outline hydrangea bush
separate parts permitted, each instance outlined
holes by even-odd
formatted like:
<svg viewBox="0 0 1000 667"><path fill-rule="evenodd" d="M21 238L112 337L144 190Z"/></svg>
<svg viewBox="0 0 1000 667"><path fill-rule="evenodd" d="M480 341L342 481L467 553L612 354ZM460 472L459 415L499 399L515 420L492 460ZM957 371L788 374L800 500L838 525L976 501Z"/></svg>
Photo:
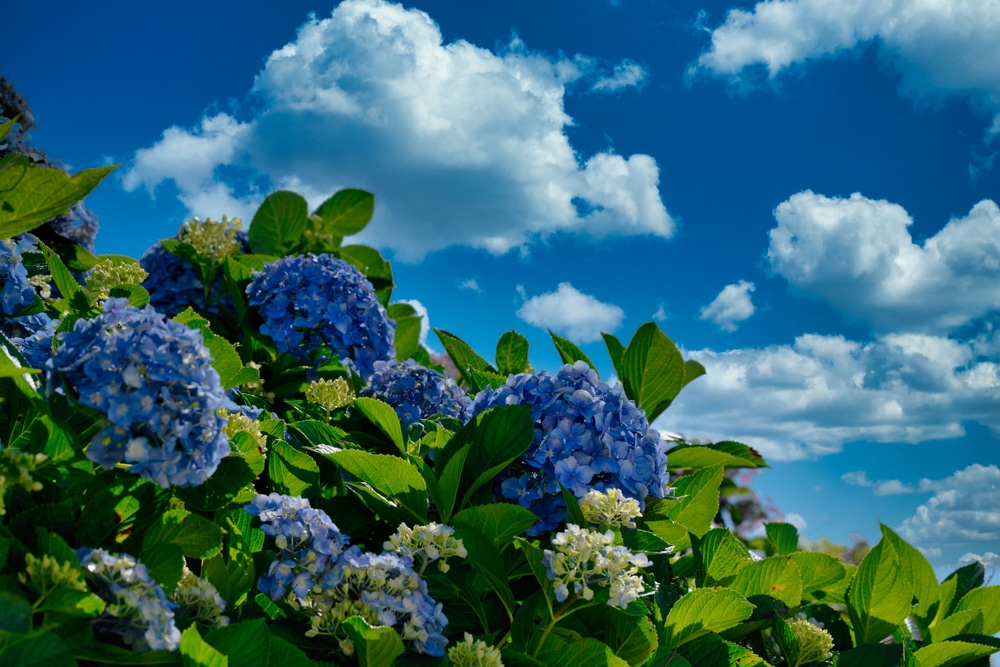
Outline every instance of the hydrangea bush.
<svg viewBox="0 0 1000 667"><path fill-rule="evenodd" d="M392 266L374 249L344 242L365 227L374 207L372 194L342 189L314 211L294 192L268 195L244 234L234 221L191 220L142 259L94 255L86 229L57 224L109 170L69 175L14 151L0 165L0 412L0 664L260 666L679 667L725 665L919 667L982 665L1000 646L1000 587L986 586L983 565L971 563L939 582L925 557L889 529L855 567L826 553L802 551L796 527L776 520L745 531L748 512L734 498L734 475L767 467L762 457L745 444L668 442L650 424L704 368L686 359L654 322L641 326L627 344L604 335L617 383L603 382L587 354L569 340L551 335L563 365L550 371L531 368L527 338L504 332L490 361L451 332L437 330L453 380L420 343L420 319L409 304L393 302ZM21 134L1 146L26 147ZM0 142L15 126L0 124Z"/></svg>

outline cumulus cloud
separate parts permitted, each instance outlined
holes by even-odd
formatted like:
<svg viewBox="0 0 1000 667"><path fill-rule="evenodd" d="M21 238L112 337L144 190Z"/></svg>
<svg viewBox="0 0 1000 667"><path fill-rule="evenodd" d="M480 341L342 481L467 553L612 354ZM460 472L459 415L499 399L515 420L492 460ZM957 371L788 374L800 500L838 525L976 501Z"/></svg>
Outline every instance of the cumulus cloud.
<svg viewBox="0 0 1000 667"><path fill-rule="evenodd" d="M755 447L771 460L793 460L840 452L844 443L858 441L915 443L964 435L962 421L978 421L1000 435L1000 369L990 342L958 342L944 337L919 334L889 334L868 342L851 341L842 336L808 334L798 337L793 344L725 351L700 350L684 351L684 356L702 362L708 373L688 386L655 425L659 428L710 440L736 439Z"/></svg>
<svg viewBox="0 0 1000 667"><path fill-rule="evenodd" d="M344 0L327 19L311 18L299 28L296 39L270 54L253 87L255 116L241 123L224 114L207 115L195 129L170 128L154 146L138 151L125 179L126 187L154 189L165 180L173 180L193 215L219 215L200 206L223 201L225 192L207 195L219 186L219 166L235 165L279 188L293 188L317 202L341 187L361 187L377 193L376 215L359 240L395 250L395 257L411 262L447 245L464 244L500 254L561 230L597 238L626 235L672 236L675 225L659 194L659 165L648 155L623 156L609 151L581 158L571 145L565 131L573 123L563 105L569 90L585 90L595 66L593 59L532 53L517 38L498 54L461 40L444 45L439 28L427 13L380 0ZM626 62L603 85L607 89L639 78ZM240 201L250 209L260 196L250 192Z"/></svg>
<svg viewBox="0 0 1000 667"><path fill-rule="evenodd" d="M935 489L934 496L918 507L914 515L904 520L897 530L904 539L918 544L927 543L1000 542L1000 469L995 465L986 466L975 464L957 472L947 478L933 483Z"/></svg>
<svg viewBox="0 0 1000 667"><path fill-rule="evenodd" d="M948 2L931 2L924 0L851 0L847 2L830 2L826 0L766 0L755 5L752 11L731 8L720 26L711 31L711 45L698 59L693 69L734 78L744 76L747 68L764 67L771 79L787 68L808 61L837 55L873 41L877 43L880 56L901 78L902 92L912 96L963 95L994 111L1000 107L1000 70L995 65L1000 59L1000 4L976 0L955 0Z"/></svg>
<svg viewBox="0 0 1000 667"><path fill-rule="evenodd" d="M852 471L842 475L841 480L850 485L865 487L870 487L874 485L872 481L868 479L867 475L865 471Z"/></svg>
<svg viewBox="0 0 1000 667"><path fill-rule="evenodd" d="M459 289L470 290L478 293L482 291L482 290L477 281L473 278L469 278L460 281L458 285Z"/></svg>
<svg viewBox="0 0 1000 667"><path fill-rule="evenodd" d="M563 335L576 342L585 343L599 340L602 332L610 333L619 327L624 317L624 311L616 305L601 302L593 296L581 293L568 282L562 282L556 291L544 293L527 299L517 312L517 316L531 325L549 329ZM519 291L524 296L523 288Z"/></svg>
<svg viewBox="0 0 1000 667"><path fill-rule="evenodd" d="M647 76L647 71L635 61L626 59L616 66L610 75L601 77L593 84L591 90L598 91L614 92L624 88L640 86L645 80Z"/></svg>
<svg viewBox="0 0 1000 667"><path fill-rule="evenodd" d="M668 317L663 304L659 304L658 309L653 313L652 318L657 321L662 322L667 321Z"/></svg>
<svg viewBox="0 0 1000 667"><path fill-rule="evenodd" d="M746 320L754 314L755 308L751 300L750 294L755 288L754 284L746 281L741 281L737 284L731 284L726 286L709 305L700 310L700 319L714 321L722 330L732 332L738 329L737 323Z"/></svg>
<svg viewBox="0 0 1000 667"><path fill-rule="evenodd" d="M901 206L884 200L873 200L856 193L847 198L827 197L807 190L794 195L774 209L777 227L771 230L767 257L774 272L785 277L799 292L826 300L845 313L870 323L876 330L897 331L947 332L1000 308L1000 208L990 199L974 205L967 216L951 219L939 232L917 245L907 230L913 220Z"/></svg>
<svg viewBox="0 0 1000 667"><path fill-rule="evenodd" d="M435 351L427 345L427 339L430 328L429 318L427 309L419 300L413 299L408 300L401 300L398 302L410 305L414 309L415 315L421 318L420 326L419 343L432 352Z"/></svg>
<svg viewBox="0 0 1000 667"><path fill-rule="evenodd" d="M808 524L805 518L799 513L792 512L784 515L783 517L783 521L796 527L800 532L804 531L808 528Z"/></svg>

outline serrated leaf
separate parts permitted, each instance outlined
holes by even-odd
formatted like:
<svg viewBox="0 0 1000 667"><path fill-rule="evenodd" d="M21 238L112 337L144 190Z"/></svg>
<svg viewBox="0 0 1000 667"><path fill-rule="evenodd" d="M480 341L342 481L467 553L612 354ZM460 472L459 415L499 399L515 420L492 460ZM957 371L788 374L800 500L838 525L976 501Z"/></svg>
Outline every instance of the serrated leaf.
<svg viewBox="0 0 1000 667"><path fill-rule="evenodd" d="M890 541L882 540L863 559L848 591L848 609L858 644L878 642L894 632L911 610L912 588L908 579L900 570L899 558Z"/></svg>
<svg viewBox="0 0 1000 667"><path fill-rule="evenodd" d="M589 366L596 371L596 367L586 354L575 344L571 341L554 333L552 330L547 330L560 356L562 363L567 364L572 364L578 361L583 361Z"/></svg>
<svg viewBox="0 0 1000 667"><path fill-rule="evenodd" d="M910 584L913 596L918 600L914 610L916 616L924 618L936 608L939 595L937 578L928 560L916 549L905 541L885 525L880 525L883 538L891 543L900 562L900 568Z"/></svg>
<svg viewBox="0 0 1000 667"><path fill-rule="evenodd" d="M409 514L410 520L424 525L427 520L427 490L426 483L418 470L405 460L394 456L374 454L356 450L342 450L324 456L334 462L344 470L370 486L371 490L403 508Z"/></svg>
<svg viewBox="0 0 1000 667"><path fill-rule="evenodd" d="M150 296L147 290L139 285L120 285L112 288L109 292L109 298L124 298L128 300L129 305L139 308L143 307L149 303Z"/></svg>
<svg viewBox="0 0 1000 667"><path fill-rule="evenodd" d="M76 279L65 265L60 257L51 249L39 240L39 245L44 256L52 278L63 297L71 302L75 295L82 289Z"/></svg>
<svg viewBox="0 0 1000 667"><path fill-rule="evenodd" d="M307 201L300 195L287 191L277 191L267 196L254 215L248 233L249 245L255 253L280 257L292 250L299 242L306 227L308 211Z"/></svg>
<svg viewBox="0 0 1000 667"><path fill-rule="evenodd" d="M36 166L25 160L8 161L0 170L0 239L8 238L31 231L52 219L66 214L71 206L88 195L118 165L83 170L72 176L60 169Z"/></svg>
<svg viewBox="0 0 1000 667"><path fill-rule="evenodd" d="M681 597L674 605L664 621L663 647L675 648L706 634L721 632L737 625L751 616L754 606L734 591L722 588L718 589L705 588L694 590Z"/></svg>
<svg viewBox="0 0 1000 667"><path fill-rule="evenodd" d="M406 445L403 439L401 421L393 408L387 404L377 399L368 397L360 397L354 400L353 404L363 415L383 432L397 448L404 457L407 453Z"/></svg>
<svg viewBox="0 0 1000 667"><path fill-rule="evenodd" d="M322 220L324 231L342 237L356 234L365 228L373 215L374 207L374 194L358 189L342 189L329 198L318 207L314 214Z"/></svg>
<svg viewBox="0 0 1000 667"><path fill-rule="evenodd" d="M942 641L924 646L913 653L919 662L920 667L957 667L968 664L973 661L990 655L997 652L997 647L991 645L959 641Z"/></svg>
<svg viewBox="0 0 1000 667"><path fill-rule="evenodd" d="M939 598L940 602L935 619L940 620L954 611L961 599L971 591L983 585L985 578L985 568L980 562L973 562L959 568L946 577L939 589Z"/></svg>
<svg viewBox="0 0 1000 667"><path fill-rule="evenodd" d="M341 248L340 253L341 259L355 266L372 284L375 290L393 286L393 274L391 265L381 254L378 250L365 245L352 245Z"/></svg>
<svg viewBox="0 0 1000 667"><path fill-rule="evenodd" d="M552 633L538 651L537 659L542 663L554 667L627 667L628 663L614 654L610 647L596 639L585 637L564 638Z"/></svg>
<svg viewBox="0 0 1000 667"><path fill-rule="evenodd" d="M475 390L480 389L468 369L473 369L496 373L496 369L491 366L486 360L479 355L466 343L458 337L444 330L435 328L434 331L461 374L466 383Z"/></svg>
<svg viewBox="0 0 1000 667"><path fill-rule="evenodd" d="M475 528L465 525L460 527L456 526L455 537L461 540L467 552L466 562L474 568L487 582L491 589L495 592L502 603L508 615L513 616L516 609L515 598L508 581L507 569L499 551L491 539Z"/></svg>
<svg viewBox="0 0 1000 667"><path fill-rule="evenodd" d="M934 642L939 642L961 634L984 634L984 619L982 609L968 609L966 610L957 610L953 613L936 624L931 632L931 637Z"/></svg>
<svg viewBox="0 0 1000 667"><path fill-rule="evenodd" d="M747 445L732 441L724 441L707 445L698 445L683 443L676 446L667 451L668 469L673 470L690 468L695 469L721 464L727 469L740 468L759 468L767 465L757 452Z"/></svg>
<svg viewBox="0 0 1000 667"><path fill-rule="evenodd" d="M396 359L400 361L404 361L413 357L420 348L421 318L416 316L409 316L395 319L396 324L393 342L396 352Z"/></svg>
<svg viewBox="0 0 1000 667"><path fill-rule="evenodd" d="M184 667L229 667L229 658L211 646L202 639L195 626L189 626L181 635L179 651Z"/></svg>
<svg viewBox="0 0 1000 667"><path fill-rule="evenodd" d="M651 621L646 616L636 617L612 611L608 616L606 636L608 644L617 656L625 661L630 665L641 665L655 652L658 645L656 631Z"/></svg>
<svg viewBox="0 0 1000 667"><path fill-rule="evenodd" d="M228 656L232 667L254 667L268 664L271 650L270 641L271 637L266 624L263 619L258 618L253 620L235 623L211 631L205 636L205 641Z"/></svg>
<svg viewBox="0 0 1000 667"><path fill-rule="evenodd" d="M710 586L728 586L736 576L738 572L753 561L748 550L727 528L711 529L697 545L696 552L704 574L704 584Z"/></svg>
<svg viewBox="0 0 1000 667"><path fill-rule="evenodd" d="M777 554L782 555L787 555L795 552L798 548L799 533L797 529L794 525L782 522L765 522L765 528L766 534L768 539L774 547Z"/></svg>
<svg viewBox="0 0 1000 667"><path fill-rule="evenodd" d="M528 367L528 356L529 344L526 338L513 329L501 335L496 347L495 357L499 374L503 376L525 372Z"/></svg>
<svg viewBox="0 0 1000 667"><path fill-rule="evenodd" d="M683 358L672 341L664 334L653 321L641 326L631 340L622 360L624 374L621 378L627 396L646 412L647 418L651 423L679 392L682 386L685 372Z"/></svg>
<svg viewBox="0 0 1000 667"><path fill-rule="evenodd" d="M801 575L796 563L787 557L777 556L752 563L741 569L730 584L730 588L748 598L758 595L765 595L781 601L791 608L797 607L801 601L802 589Z"/></svg>
<svg viewBox="0 0 1000 667"><path fill-rule="evenodd" d="M52 630L27 637L21 641L7 644L5 648L0 649L0 664L21 667L78 667L74 654L58 636Z"/></svg>
<svg viewBox="0 0 1000 667"><path fill-rule="evenodd" d="M823 591L827 587L838 583L847 577L847 569L835 558L827 554L816 552L796 552L789 555L799 567L803 585L803 596L810 596L819 591Z"/></svg>
<svg viewBox="0 0 1000 667"><path fill-rule="evenodd" d="M691 665L702 666L710 666L736 665L740 667L770 667L769 663L746 647L727 641L715 635L707 635L698 638L683 647L681 653ZM675 661L671 661L666 665L673 667Z"/></svg>
<svg viewBox="0 0 1000 667"><path fill-rule="evenodd" d="M223 531L219 525L201 516L182 510L171 510L162 514L154 525L147 530L143 539L143 553L144 557L151 551L159 548L163 545L170 544L179 547L186 558L205 559L218 554L222 548Z"/></svg>
<svg viewBox="0 0 1000 667"><path fill-rule="evenodd" d="M383 627L374 628L356 615L343 621L341 627L346 630L353 642L357 653L359 667L382 667L393 664L393 660L403 654L405 650L402 640L396 631L391 628Z"/></svg>
<svg viewBox="0 0 1000 667"><path fill-rule="evenodd" d="M710 530L712 521L718 512L719 490L723 475L723 466L714 465L681 477L674 482L675 496L680 500L667 510L666 516L700 538Z"/></svg>
<svg viewBox="0 0 1000 667"><path fill-rule="evenodd" d="M289 495L307 495L306 491L319 483L319 468L315 460L307 454L297 450L281 440L276 440L271 442L271 447L267 457L268 471L271 483L281 491Z"/></svg>
<svg viewBox="0 0 1000 667"><path fill-rule="evenodd" d="M983 614L983 627L980 634L993 635L1000 632L1000 585L974 589L961 598L955 608L955 613L968 610L980 610Z"/></svg>

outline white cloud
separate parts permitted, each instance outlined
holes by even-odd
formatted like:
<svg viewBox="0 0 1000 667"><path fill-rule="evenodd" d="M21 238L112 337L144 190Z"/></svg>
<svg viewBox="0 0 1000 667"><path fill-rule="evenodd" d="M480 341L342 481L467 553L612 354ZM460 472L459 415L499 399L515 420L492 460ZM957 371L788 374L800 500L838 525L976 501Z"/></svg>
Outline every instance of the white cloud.
<svg viewBox="0 0 1000 667"><path fill-rule="evenodd" d="M640 65L634 61L626 59L616 66L612 74L608 76L601 77L592 86L592 91L602 91L613 92L624 88L640 86L645 80L647 76L647 71Z"/></svg>
<svg viewBox="0 0 1000 667"><path fill-rule="evenodd" d="M842 2L823 0L767 0L756 4L753 10L731 9L722 24L711 32L711 47L700 56L694 68L737 79L745 75L747 67L764 66L772 79L785 69L810 60L837 55L875 40L881 57L901 78L902 92L912 96L967 95L981 105L994 110L1000 106L1000 43L1000 3L979 0L849 0Z"/></svg>
<svg viewBox="0 0 1000 667"><path fill-rule="evenodd" d="M778 226L770 231L768 256L772 269L802 293L825 299L844 313L868 322L878 330L946 332L1000 308L1000 208L990 199L974 205L967 216L950 220L940 231L920 244L915 244L908 230L913 220L901 206L884 200L873 200L856 193L847 198L829 197L805 191L794 195L774 209Z"/></svg>
<svg viewBox="0 0 1000 667"><path fill-rule="evenodd" d="M468 278L460 281L458 285L459 289L470 290L476 292L482 292L481 288L476 280L472 278Z"/></svg>
<svg viewBox="0 0 1000 667"><path fill-rule="evenodd" d="M808 528L808 524L804 517L798 513L793 512L784 514L783 521L796 527L800 532L804 531Z"/></svg>
<svg viewBox="0 0 1000 667"><path fill-rule="evenodd" d="M918 507L914 515L904 520L897 530L904 539L918 544L923 543L951 544L973 542L1000 542L1000 469L995 465L986 466L975 464L958 471L949 477L934 483L935 493L933 497Z"/></svg>
<svg viewBox="0 0 1000 667"><path fill-rule="evenodd" d="M601 302L594 297L580 292L567 282L562 282L555 292L549 292L529 298L517 312L517 316L531 325L551 329L578 343L586 343L599 340L602 332L610 333L619 327L624 317L624 311L618 306Z"/></svg>
<svg viewBox="0 0 1000 667"><path fill-rule="evenodd" d="M665 311L663 304L659 304L658 308L652 316L653 319L659 322L665 322L668 318L667 314Z"/></svg>
<svg viewBox="0 0 1000 667"><path fill-rule="evenodd" d="M913 334L884 336L865 344L840 337L809 334L798 337L793 344L715 352L711 350L684 351L684 356L702 362L708 373L684 389L670 409L657 420L656 427L710 440L736 439L755 447L771 460L792 460L840 452L844 443L856 441L915 443L964 435L963 421L978 421L1000 435L1000 363L981 355L982 350L992 351L993 340L961 343L946 338Z"/></svg>
<svg viewBox="0 0 1000 667"><path fill-rule="evenodd" d="M174 179L187 205L209 205L203 193L215 184L219 166L235 164L279 187L292 187L323 197L342 187L361 187L375 192L378 199L372 223L358 239L394 250L398 259L414 262L433 250L460 243L500 254L560 230L596 238L627 235L672 236L675 226L660 197L658 163L647 155L622 156L611 152L579 157L564 132L573 122L563 107L567 92L585 86L597 67L590 58L553 57L529 51L516 39L498 54L461 40L444 45L439 28L427 13L380 0L344 0L327 19L312 18L300 27L296 39L270 54L252 89L259 101L253 118L241 123L224 114L206 116L195 130L170 128L156 145L138 152L125 178L128 187L153 189L164 180ZM260 196L246 196L243 206L252 207ZM190 211L203 217L221 212L199 209ZM623 83L631 70L621 69Z"/></svg>
<svg viewBox="0 0 1000 667"><path fill-rule="evenodd" d="M865 471L852 471L842 475L841 480L850 485L865 487L871 487L874 483L868 479Z"/></svg>
<svg viewBox="0 0 1000 667"><path fill-rule="evenodd" d="M714 321L722 330L732 332L738 329L737 323L746 320L754 314L755 308L751 300L750 294L755 288L754 284L746 281L741 281L737 284L731 284L726 286L709 305L700 310L700 319Z"/></svg>

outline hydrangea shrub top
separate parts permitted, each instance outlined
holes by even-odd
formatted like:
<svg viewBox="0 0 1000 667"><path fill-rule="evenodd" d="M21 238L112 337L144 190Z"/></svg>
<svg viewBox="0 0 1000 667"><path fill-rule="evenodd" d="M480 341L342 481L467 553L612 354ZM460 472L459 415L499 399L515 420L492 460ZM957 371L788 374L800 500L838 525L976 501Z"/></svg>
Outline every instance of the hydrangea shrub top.
<svg viewBox="0 0 1000 667"><path fill-rule="evenodd" d="M304 362L319 364L334 357L367 378L374 372L376 361L386 361L394 356L393 339L395 326L377 299L371 284L355 267L330 255L288 256L267 265L255 275L247 289L248 303L258 307L263 323L259 330L272 338L278 351L292 353Z"/></svg>
<svg viewBox="0 0 1000 667"><path fill-rule="evenodd" d="M225 419L218 413L225 403L225 395L200 332L168 319L150 307L139 309L129 305L126 299L107 299L103 313L91 320L77 320L72 331L59 334L60 346L46 366L49 392L70 394L83 405L105 415L104 426L92 439L86 453L89 459L109 469L120 463L131 463L130 471L164 486L198 486L213 473L231 448L224 433Z"/></svg>
<svg viewBox="0 0 1000 667"><path fill-rule="evenodd" d="M432 369L428 369L409 359L401 363L375 362L375 371L361 395L374 397L392 406L403 424L411 424L438 414L453 417L465 422L469 419L471 401L452 379Z"/></svg>
<svg viewBox="0 0 1000 667"><path fill-rule="evenodd" d="M471 409L474 415L500 405L529 405L535 425L535 436L532 446L511 468L508 476L500 485L502 496L519 502L541 519L529 532L538 535L558 527L565 518L565 505L560 493L559 482L580 499L590 490L620 489L625 496L638 500L642 506L646 496L663 497L667 490L666 459L658 432L650 428L643 411L627 398L620 386L611 386L600 381L595 371L582 361L565 365L555 374L544 371L511 375L504 386L482 390L475 398Z"/></svg>

